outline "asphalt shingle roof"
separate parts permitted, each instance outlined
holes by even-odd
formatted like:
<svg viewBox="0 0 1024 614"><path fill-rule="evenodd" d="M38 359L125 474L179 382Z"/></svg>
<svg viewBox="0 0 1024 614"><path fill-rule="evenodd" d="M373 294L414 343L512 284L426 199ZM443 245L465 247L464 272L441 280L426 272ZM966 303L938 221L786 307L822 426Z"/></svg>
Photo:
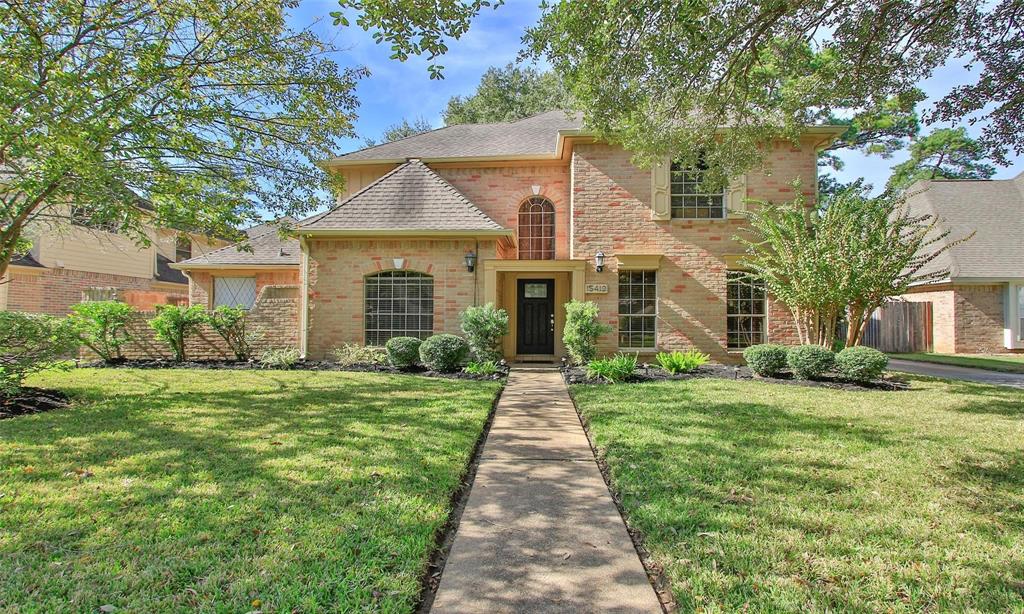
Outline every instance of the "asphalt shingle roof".
<svg viewBox="0 0 1024 614"><path fill-rule="evenodd" d="M940 224L952 231L946 241L954 241L975 232L975 237L945 252L930 265L928 272L949 268L951 278L1024 278L1024 172L1013 179L1003 180L941 180L921 182L910 189L907 203L914 214L931 214L941 219Z"/></svg>
<svg viewBox="0 0 1024 614"><path fill-rule="evenodd" d="M479 209L455 188L419 160L411 160L402 164L323 214L317 215L299 223L299 230L391 230L500 231L505 229Z"/></svg>
<svg viewBox="0 0 1024 614"><path fill-rule="evenodd" d="M191 266L207 266L216 265L233 266L256 265L298 265L300 261L300 246L297 238L289 237L282 239L275 223L266 223L255 228L263 228L265 232L250 234L249 242L252 252L242 251L236 243L178 263L184 268Z"/></svg>
<svg viewBox="0 0 1024 614"><path fill-rule="evenodd" d="M555 110L528 117L518 121L486 124L465 124L449 126L339 156L327 162L344 161L401 160L412 158L426 159L505 156L552 155L556 152L557 131L581 129L582 123L578 117L567 115L565 111Z"/></svg>

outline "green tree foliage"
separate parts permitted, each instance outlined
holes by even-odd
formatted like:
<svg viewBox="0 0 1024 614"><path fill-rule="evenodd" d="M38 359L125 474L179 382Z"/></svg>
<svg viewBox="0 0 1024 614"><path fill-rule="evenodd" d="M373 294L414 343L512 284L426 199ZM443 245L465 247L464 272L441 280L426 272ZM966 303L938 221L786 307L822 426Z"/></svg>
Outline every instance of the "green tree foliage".
<svg viewBox="0 0 1024 614"><path fill-rule="evenodd" d="M121 347L130 341L131 336L127 328L135 312L132 306L116 301L87 301L72 306L72 314L68 317L80 341L98 355L104 361L111 362L122 358Z"/></svg>
<svg viewBox="0 0 1024 614"><path fill-rule="evenodd" d="M411 122L407 119L403 118L401 122L389 126L383 133L380 141L368 138L365 141L367 147L371 147L379 144L386 143L405 138L433 130L433 128L428 120L422 117L417 117Z"/></svg>
<svg viewBox="0 0 1024 614"><path fill-rule="evenodd" d="M502 5L502 0L436 0L432 2L395 2L391 0L339 0L340 10L331 13L336 25L348 26L350 22L347 12L356 11L355 23L365 31L371 31L375 42L389 44L392 51L391 59L406 61L410 56L425 55L431 63L428 70L432 79L442 79L444 66L432 62L448 50L447 39L458 39L467 32L473 19L483 8Z"/></svg>
<svg viewBox="0 0 1024 614"><path fill-rule="evenodd" d="M872 1L839 3L822 0L793 3L744 2L714 0L680 3L669 0L642 0L627 3L608 0L595 2L572 1L546 4L541 22L527 33L526 42L533 56L548 58L563 80L589 128L637 153L639 161L681 153L689 165L702 156L721 181L764 162L759 144L779 138L795 138L806 124L842 110L857 110L867 118L881 116L892 99L904 101L933 70L951 58L966 57L985 66L978 87L954 92L937 105L940 111L962 97L970 101L960 107L982 109L978 118L999 126L1019 126L1024 110L1024 96L1020 96L1022 27L1020 0L913 2ZM986 147L1024 146L1024 130L996 129L986 132ZM1010 95L994 91L989 83L1004 83ZM992 99L1005 101L996 107L976 106ZM997 48L1010 55L1004 60L994 56ZM952 110L949 119L961 119Z"/></svg>
<svg viewBox="0 0 1024 614"><path fill-rule="evenodd" d="M986 161L988 150L979 142L969 137L963 127L954 129L937 129L926 136L913 141L910 146L910 159L893 167L893 171L886 188L890 190L904 190L917 181L937 179L989 179L995 174L995 168Z"/></svg>
<svg viewBox="0 0 1024 614"><path fill-rule="evenodd" d="M901 197L886 195L871 199L863 186L855 186L829 198L819 210L809 207L801 195L791 202L778 205L762 202L748 213L749 226L739 238L746 248L744 264L762 280L771 294L790 309L802 343L830 348L834 345L838 322L845 317L850 326L845 345L849 347L859 345L862 331L872 312L890 298L905 293L912 283L945 277L949 272L930 265L938 255L970 237L947 241L950 232L940 228L935 216L915 216L910 213Z"/></svg>
<svg viewBox="0 0 1024 614"><path fill-rule="evenodd" d="M252 346L260 337L259 333L247 329L247 311L239 307L220 305L212 311L203 313L203 320L223 338L238 360L249 360L252 355Z"/></svg>
<svg viewBox="0 0 1024 614"><path fill-rule="evenodd" d="M23 234L27 226L67 222L69 201L86 213L92 222L111 227L143 244L150 241L144 226L149 223L241 238L235 229L259 219L260 209L298 214L329 202L335 180L310 162L331 155L336 137L351 136L355 85L365 69L341 69L325 55L330 51L311 31L293 31L286 23L286 12L298 5L297 0L249 0L225 3L214 0L92 0L48 0L0 2L0 161L0 184L0 276L16 251L24 249ZM153 210L136 207L142 198Z"/></svg>
<svg viewBox="0 0 1024 614"><path fill-rule="evenodd" d="M66 319L44 315L28 314L5 311L0 311L0 395L13 395L21 388L24 378L32 373L53 367L58 360L74 349L77 342L73 329Z"/></svg>
<svg viewBox="0 0 1024 614"><path fill-rule="evenodd" d="M476 123L489 123L514 121L546 111L569 108L571 104L567 92L556 74L550 71L540 71L535 68L516 65L510 63L503 68L491 67L483 75L474 94L465 97L455 96L450 99L443 114L446 125Z"/></svg>
<svg viewBox="0 0 1024 614"><path fill-rule="evenodd" d="M150 327L155 331L158 338L166 343L172 350L175 360L180 362L186 360L186 340L193 333L206 321L206 314L202 307L195 305L187 307L175 305L156 305L156 316L149 321Z"/></svg>

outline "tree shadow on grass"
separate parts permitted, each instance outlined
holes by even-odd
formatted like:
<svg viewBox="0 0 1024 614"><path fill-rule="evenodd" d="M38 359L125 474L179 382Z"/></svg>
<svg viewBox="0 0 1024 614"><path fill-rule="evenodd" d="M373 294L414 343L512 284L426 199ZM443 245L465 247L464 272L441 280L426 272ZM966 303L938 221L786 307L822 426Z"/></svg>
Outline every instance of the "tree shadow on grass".
<svg viewBox="0 0 1024 614"><path fill-rule="evenodd" d="M253 594L277 608L338 604L353 609L408 609L416 598L435 532L445 521L449 496L456 487L487 414L496 387L360 376L259 378L263 385L249 390L176 386L150 373L126 377L138 387L107 399L111 386L100 379L71 387L83 403L74 409L4 427L3 440L14 448L10 462L34 468L32 473L19 476L24 495L4 508L10 539L2 547L9 584L0 581L0 603L72 603L77 608L94 610L105 603L149 611L215 603L232 603L248 608ZM71 580L53 576L54 563L70 566Z"/></svg>

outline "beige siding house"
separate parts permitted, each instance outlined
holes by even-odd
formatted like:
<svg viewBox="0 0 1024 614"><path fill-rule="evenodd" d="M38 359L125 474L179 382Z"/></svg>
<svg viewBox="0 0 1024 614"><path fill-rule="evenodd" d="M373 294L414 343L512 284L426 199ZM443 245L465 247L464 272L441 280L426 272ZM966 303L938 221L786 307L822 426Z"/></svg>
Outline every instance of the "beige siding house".
<svg viewBox="0 0 1024 614"><path fill-rule="evenodd" d="M192 302L208 306L234 301L246 304L269 285L294 285L299 291L298 321L294 323L300 349L308 358L322 358L344 343L380 345L393 336L459 332L459 314L470 305L493 303L509 312L512 332L504 339L504 355L510 359L553 360L563 355L564 304L570 299L595 300L613 331L600 340L602 353L624 351L648 357L659 350L697 348L721 362L736 362L744 346L769 341L788 343L796 340L790 318L738 264L741 248L735 240L750 200L782 201L794 198L793 179L801 179L806 198L815 199L817 153L843 130L828 126L809 127L799 141L768 144L766 166L734 179L727 189L710 193L702 189L700 169L681 168L667 159L650 170L634 166L629 152L589 136L575 117L557 110L510 123L451 126L340 156L323 164L346 179L348 188L331 210L295 223L295 239L284 241L275 232L254 238L252 253L228 247L173 265L190 276Z"/></svg>

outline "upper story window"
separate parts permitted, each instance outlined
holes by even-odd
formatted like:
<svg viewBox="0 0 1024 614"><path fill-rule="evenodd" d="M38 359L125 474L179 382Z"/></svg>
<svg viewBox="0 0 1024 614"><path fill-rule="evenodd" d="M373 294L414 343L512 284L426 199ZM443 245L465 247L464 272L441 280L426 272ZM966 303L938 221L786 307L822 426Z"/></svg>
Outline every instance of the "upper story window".
<svg viewBox="0 0 1024 614"><path fill-rule="evenodd" d="M519 259L528 260L546 260L555 258L555 212L554 205L548 199L538 196L533 196L520 205L518 222L519 228Z"/></svg>
<svg viewBox="0 0 1024 614"><path fill-rule="evenodd" d="M672 162L670 172L670 183L671 217L685 219L722 219L726 216L725 191L710 192L703 184L706 170L699 166L695 168L682 166L680 162Z"/></svg>
<svg viewBox="0 0 1024 614"><path fill-rule="evenodd" d="M365 327L365 345L382 346L392 337L409 336L425 339L433 333L433 322L434 300L433 279L430 275L409 271L389 271L367 276L364 283L365 291L364 321Z"/></svg>
<svg viewBox="0 0 1024 614"><path fill-rule="evenodd" d="M175 262L181 262L190 259L192 256L192 243L190 237L182 237L178 236L176 240L175 258Z"/></svg>

